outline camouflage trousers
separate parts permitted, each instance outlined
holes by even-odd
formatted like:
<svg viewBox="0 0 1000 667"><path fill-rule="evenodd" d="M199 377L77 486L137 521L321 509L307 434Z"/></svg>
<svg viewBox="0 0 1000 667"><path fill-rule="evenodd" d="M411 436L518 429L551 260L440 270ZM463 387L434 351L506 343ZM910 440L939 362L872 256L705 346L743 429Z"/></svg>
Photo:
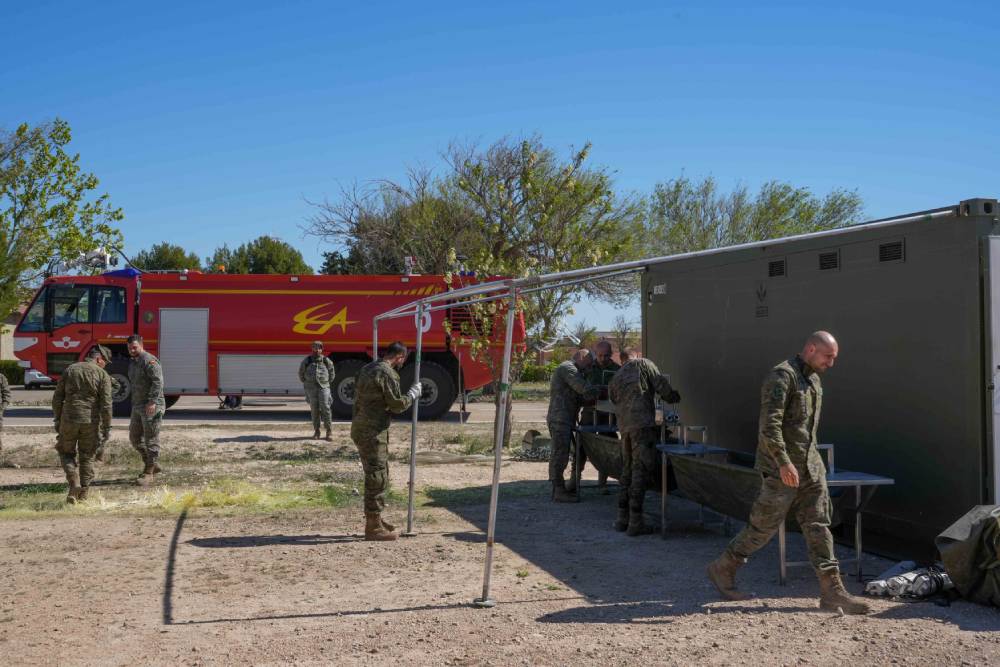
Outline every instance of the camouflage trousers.
<svg viewBox="0 0 1000 667"><path fill-rule="evenodd" d="M753 505L748 524L730 543L726 550L736 558L745 559L764 546L773 536L790 511L794 513L806 542L810 562L817 572L838 570L838 563L835 557L833 539L829 529L831 521L832 507L825 478L812 479L800 472L800 484L798 488L786 486L779 477L764 475L760 492Z"/></svg>
<svg viewBox="0 0 1000 667"><path fill-rule="evenodd" d="M163 411L159 410L151 417L147 416L143 407L133 407L129 427L129 437L131 445L142 456L144 464L151 464L156 463L160 452L159 434L163 415Z"/></svg>
<svg viewBox="0 0 1000 667"><path fill-rule="evenodd" d="M55 447L59 455L61 465L69 480L78 468L80 484L83 488L89 486L94 477L94 458L100 443L97 425L90 423L79 424L61 421Z"/></svg>
<svg viewBox="0 0 1000 667"><path fill-rule="evenodd" d="M319 431L321 421L326 429L330 431L332 418L331 411L331 397L330 388L312 384L305 384L304 387L306 397L310 407L313 425L315 430Z"/></svg>
<svg viewBox="0 0 1000 667"><path fill-rule="evenodd" d="M385 497L389 484L388 457L388 430L373 434L352 431L352 439L358 450L364 473L364 512L369 513L381 513L385 506Z"/></svg>
<svg viewBox="0 0 1000 667"><path fill-rule="evenodd" d="M551 451L549 461L549 481L564 481L565 470L569 462L571 446L573 435L571 425L548 422L548 428L551 439Z"/></svg>
<svg viewBox="0 0 1000 667"><path fill-rule="evenodd" d="M656 471L650 467L650 461L656 461L656 456L649 456L658 439L658 431L656 427L621 430L622 471L619 483L618 507L623 509L628 508L630 512L641 512L643 507L646 487L646 481Z"/></svg>

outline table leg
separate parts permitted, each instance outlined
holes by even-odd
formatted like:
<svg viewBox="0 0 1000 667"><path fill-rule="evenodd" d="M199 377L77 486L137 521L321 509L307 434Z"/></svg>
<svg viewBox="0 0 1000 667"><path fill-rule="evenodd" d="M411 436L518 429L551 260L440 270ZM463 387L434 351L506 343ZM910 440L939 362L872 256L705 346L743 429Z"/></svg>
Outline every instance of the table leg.
<svg viewBox="0 0 1000 667"><path fill-rule="evenodd" d="M581 458L580 454L581 448L581 443L579 433L574 434L574 462L572 474L573 477L575 501L580 503L581 495L581 487L580 489L581 477L580 464Z"/></svg>
<svg viewBox="0 0 1000 667"><path fill-rule="evenodd" d="M660 531L662 539L666 539L667 525L666 513L667 511L668 475L668 457L666 453L661 452L661 487L660 514L661 522Z"/></svg>
<svg viewBox="0 0 1000 667"><path fill-rule="evenodd" d="M779 584L783 586L786 584L786 532L784 519L779 525L778 532L779 562Z"/></svg>
<svg viewBox="0 0 1000 667"><path fill-rule="evenodd" d="M856 567L856 574L858 582L862 582L862 519L861 496L862 490L860 485L855 487L856 491L855 535Z"/></svg>

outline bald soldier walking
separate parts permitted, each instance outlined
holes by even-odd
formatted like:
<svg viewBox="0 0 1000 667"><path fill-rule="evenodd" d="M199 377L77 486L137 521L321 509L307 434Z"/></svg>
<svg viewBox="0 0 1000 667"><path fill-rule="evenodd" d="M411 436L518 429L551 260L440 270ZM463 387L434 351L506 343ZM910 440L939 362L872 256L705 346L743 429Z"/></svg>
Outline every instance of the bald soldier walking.
<svg viewBox="0 0 1000 667"><path fill-rule="evenodd" d="M355 383L355 399L352 416L351 437L358 450L364 472L365 539L372 541L390 541L398 538L394 526L383 520L381 516L385 506L385 493L389 484L388 461L388 445L391 414L405 412L422 394L421 382L414 383L405 394L401 394L399 377L397 369L401 368L407 357L407 348L398 340L387 347L381 359L370 362L358 373Z"/></svg>
<svg viewBox="0 0 1000 667"><path fill-rule="evenodd" d="M817 448L817 436L823 393L819 376L834 365L839 352L838 342L827 331L816 331L808 337L800 354L775 366L766 377L762 386L757 451L755 468L762 474L761 490L752 508L748 524L730 543L722 555L706 568L709 578L724 597L731 600L744 600L747 596L736 589L735 574L751 555L765 545L773 536L790 511L794 512L806 542L810 561L818 575L821 592L819 607L833 612L840 608L845 614L866 614L871 610L867 603L848 594L843 585L830 531L831 506L824 465Z"/></svg>
<svg viewBox="0 0 1000 667"><path fill-rule="evenodd" d="M61 376L56 387L52 403L57 439L56 448L70 488L65 502L72 503L86 500L91 483L94 477L94 462L97 450L106 442L110 434L112 411L112 387L111 378L104 368L111 358L111 353L106 347L98 345L90 350L83 361L70 365Z"/></svg>
<svg viewBox="0 0 1000 667"><path fill-rule="evenodd" d="M552 442L549 463L549 479L552 485L552 500L556 502L575 502L576 499L565 486L564 475L569 459L573 428L576 426L582 403L585 399L596 399L600 389L587 383L587 373L591 366L593 360L588 350L580 349L575 352L571 360L561 363L553 373L550 385L550 397L547 415L547 423Z"/></svg>

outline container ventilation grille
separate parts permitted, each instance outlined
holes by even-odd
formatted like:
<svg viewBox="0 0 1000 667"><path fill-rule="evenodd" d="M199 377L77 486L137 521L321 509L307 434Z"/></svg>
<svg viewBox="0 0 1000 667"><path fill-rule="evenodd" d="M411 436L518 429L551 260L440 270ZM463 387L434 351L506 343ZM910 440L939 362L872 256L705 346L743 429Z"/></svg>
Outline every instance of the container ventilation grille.
<svg viewBox="0 0 1000 667"><path fill-rule="evenodd" d="M893 241L895 242L884 243L879 245L879 262L900 262L904 261L905 254L903 241Z"/></svg>
<svg viewBox="0 0 1000 667"><path fill-rule="evenodd" d="M786 275L786 264L784 259L780 260L776 260L768 262L768 278L778 277L782 277Z"/></svg>
<svg viewBox="0 0 1000 667"><path fill-rule="evenodd" d="M832 252L819 253L819 270L835 270L839 269L839 251L832 251Z"/></svg>

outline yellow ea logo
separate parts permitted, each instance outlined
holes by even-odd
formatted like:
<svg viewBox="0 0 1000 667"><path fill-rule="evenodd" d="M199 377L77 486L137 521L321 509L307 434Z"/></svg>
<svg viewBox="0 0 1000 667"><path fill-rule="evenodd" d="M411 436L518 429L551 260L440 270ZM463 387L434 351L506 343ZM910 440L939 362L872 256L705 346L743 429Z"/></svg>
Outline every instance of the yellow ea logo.
<svg viewBox="0 0 1000 667"><path fill-rule="evenodd" d="M292 330L295 333L310 335L321 335L327 333L333 326L340 326L341 333L345 333L347 325L357 323L357 321L347 321L347 306L343 307L334 314L334 308L331 308L332 302L328 302L302 311L293 316L293 321L296 323Z"/></svg>

